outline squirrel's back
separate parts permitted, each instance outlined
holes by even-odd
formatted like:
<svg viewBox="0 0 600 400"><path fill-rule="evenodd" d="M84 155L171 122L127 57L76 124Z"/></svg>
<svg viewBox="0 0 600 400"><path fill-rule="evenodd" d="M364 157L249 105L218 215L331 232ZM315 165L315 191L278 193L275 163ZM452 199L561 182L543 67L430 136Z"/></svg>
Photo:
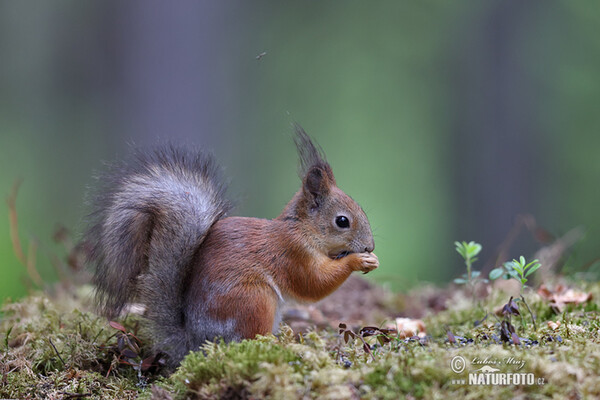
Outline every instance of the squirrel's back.
<svg viewBox="0 0 600 400"><path fill-rule="evenodd" d="M230 204L224 196L225 189L217 167L212 158L200 152L190 153L170 146L147 153L137 151L131 162L116 165L106 174L99 177L100 190L95 200L95 212L91 214L92 224L84 238L90 247L90 261L96 264L94 279L96 287L96 301L102 313L111 319L119 314L127 303L137 300L146 306L146 316L159 329L154 329L159 347L168 351L171 347L186 348L180 343L165 343L164 341L185 340L186 336L182 326L183 312L182 298L194 256L210 227L230 209Z"/></svg>

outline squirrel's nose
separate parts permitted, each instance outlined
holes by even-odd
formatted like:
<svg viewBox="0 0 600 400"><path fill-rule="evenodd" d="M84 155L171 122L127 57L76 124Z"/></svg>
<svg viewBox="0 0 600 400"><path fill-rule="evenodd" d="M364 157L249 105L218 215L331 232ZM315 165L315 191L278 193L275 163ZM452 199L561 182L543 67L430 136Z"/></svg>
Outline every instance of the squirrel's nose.
<svg viewBox="0 0 600 400"><path fill-rule="evenodd" d="M367 245L365 247L365 252L373 252L375 246L374 239L371 237L369 242L365 244Z"/></svg>

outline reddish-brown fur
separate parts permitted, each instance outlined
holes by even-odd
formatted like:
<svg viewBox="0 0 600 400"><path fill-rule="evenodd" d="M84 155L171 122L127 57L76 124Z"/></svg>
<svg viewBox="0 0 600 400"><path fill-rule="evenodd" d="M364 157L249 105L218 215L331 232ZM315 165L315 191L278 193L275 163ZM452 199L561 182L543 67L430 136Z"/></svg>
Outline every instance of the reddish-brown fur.
<svg viewBox="0 0 600 400"><path fill-rule="evenodd" d="M353 271L369 271L377 267L376 258L373 253L353 253L338 259L331 259L327 253L327 237L323 237L318 227L307 222L310 213L298 212L298 206L304 209L306 201L305 192L300 190L277 219L271 220L241 217L229 217L217 221L209 231L203 245L203 249L196 264L187 301L191 304L200 303L210 304L209 313L216 321L235 320L237 331L246 338L252 338L257 334L266 334L272 331L280 295L299 301L317 301L327 296L340 286ZM339 197L344 207L361 210L357 204L336 187L330 185L328 193ZM293 219L285 217L293 208L300 217ZM356 217L352 227L359 223Z"/></svg>

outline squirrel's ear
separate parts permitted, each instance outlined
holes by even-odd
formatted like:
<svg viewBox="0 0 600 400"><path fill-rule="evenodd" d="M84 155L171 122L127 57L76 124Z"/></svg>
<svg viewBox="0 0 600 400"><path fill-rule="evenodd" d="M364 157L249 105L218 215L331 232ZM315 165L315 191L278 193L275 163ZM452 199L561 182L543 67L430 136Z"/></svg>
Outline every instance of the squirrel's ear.
<svg viewBox="0 0 600 400"><path fill-rule="evenodd" d="M317 165L319 166L314 166L309 169L306 174L303 181L303 189L305 198L307 199L311 209L319 209L325 197L329 194L331 186L336 184L334 180L333 183L331 178L333 175L331 170L328 165Z"/></svg>

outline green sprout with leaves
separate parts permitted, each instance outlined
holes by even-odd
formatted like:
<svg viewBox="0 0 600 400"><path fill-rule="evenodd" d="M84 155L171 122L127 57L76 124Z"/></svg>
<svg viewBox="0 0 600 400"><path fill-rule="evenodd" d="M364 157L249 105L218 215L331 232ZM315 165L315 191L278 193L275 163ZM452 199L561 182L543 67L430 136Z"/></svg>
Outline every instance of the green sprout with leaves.
<svg viewBox="0 0 600 400"><path fill-rule="evenodd" d="M518 261L514 260L504 263L502 267L494 268L489 274L489 279L494 280L503 277L507 280L513 278L521 283L521 296L528 280L527 277L540 268L541 265L537 259L536 259L528 263L526 263L525 257L521 256Z"/></svg>
<svg viewBox="0 0 600 400"><path fill-rule="evenodd" d="M472 270L472 264L479 259L475 256L477 256L483 247L478 243L472 241L468 243L464 241L462 242L455 242L456 250L460 255L464 258L467 269L467 273L463 275L459 278L454 279L454 283L459 284L466 284L473 285L478 280L480 276L480 271ZM482 281L487 281L487 279L482 279Z"/></svg>
<svg viewBox="0 0 600 400"><path fill-rule="evenodd" d="M455 242L456 250L463 258L465 260L465 264L467 268L467 273L458 278L454 279L454 283L461 285L465 285L470 288L472 297L475 301L475 285L480 282L488 283L487 279L481 277L481 272L473 269L472 264L478 260L477 256L480 252L482 248L480 244L472 241L468 243L464 241L462 242Z"/></svg>
<svg viewBox="0 0 600 400"><path fill-rule="evenodd" d="M537 332L537 327L535 317L525 299L524 292L528 278L531 274L541 267L540 261L536 259L528 263L522 255L519 260L513 259L512 261L506 262L500 267L493 269L489 274L489 279L494 280L502 277L507 280L514 279L518 281L521 284L520 297L516 299L519 300L525 305L531 316L534 328Z"/></svg>

